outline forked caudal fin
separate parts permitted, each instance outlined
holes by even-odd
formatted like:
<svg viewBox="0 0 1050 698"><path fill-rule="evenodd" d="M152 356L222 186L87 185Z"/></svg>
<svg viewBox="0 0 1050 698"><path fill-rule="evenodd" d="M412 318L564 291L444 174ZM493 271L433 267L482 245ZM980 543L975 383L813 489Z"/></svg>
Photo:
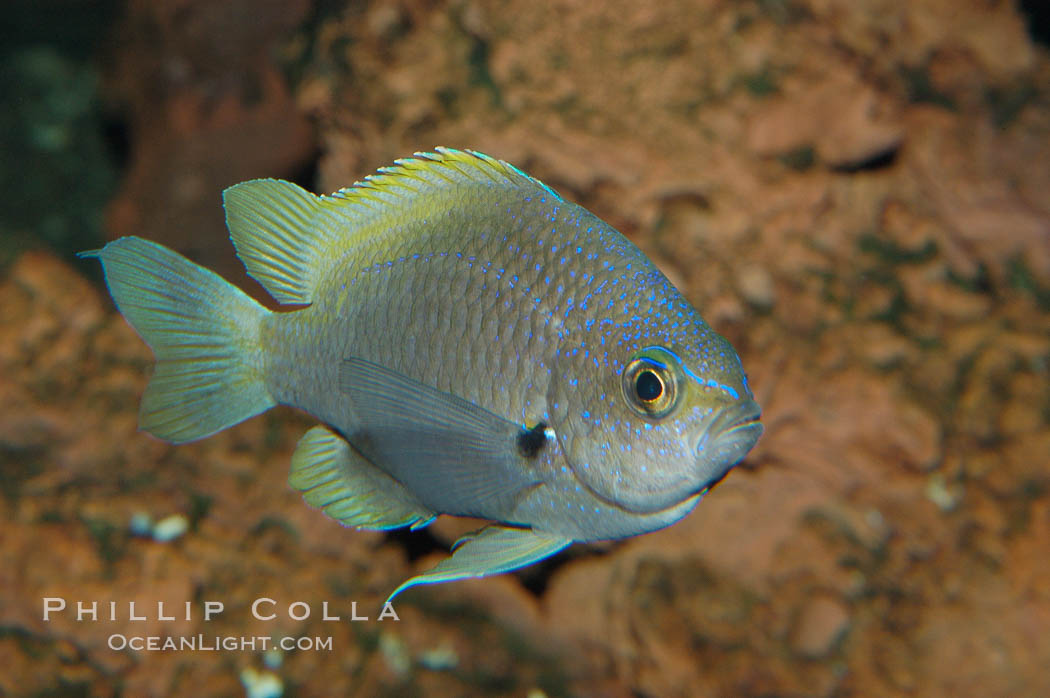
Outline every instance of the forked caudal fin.
<svg viewBox="0 0 1050 698"><path fill-rule="evenodd" d="M140 428L164 440L181 443L203 438L262 412L276 404L264 384L259 331L261 320L269 311L227 281L163 246L137 237L124 237L108 244L102 249L80 253L80 257L98 257L103 265L106 282L119 310L154 352L158 364L143 397L140 412Z"/></svg>

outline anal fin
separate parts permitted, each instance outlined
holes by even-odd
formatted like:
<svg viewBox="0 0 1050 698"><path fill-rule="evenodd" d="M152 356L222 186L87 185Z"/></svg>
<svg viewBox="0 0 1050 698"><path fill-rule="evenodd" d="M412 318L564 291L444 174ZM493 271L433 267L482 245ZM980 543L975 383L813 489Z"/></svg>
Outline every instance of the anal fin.
<svg viewBox="0 0 1050 698"><path fill-rule="evenodd" d="M310 429L299 442L293 455L289 483L293 488L301 491L307 503L346 525L365 529L386 530L408 526L418 528L427 525L435 518L435 513L426 508L397 481L371 463L344 439L326 426L317 426Z"/></svg>
<svg viewBox="0 0 1050 698"><path fill-rule="evenodd" d="M409 579L400 585L388 598L387 603L404 590L416 585L446 582L475 577L482 577L511 571L528 565L555 554L569 545L573 540L539 533L530 529L490 525L475 533L461 538L453 548L453 554L428 571Z"/></svg>

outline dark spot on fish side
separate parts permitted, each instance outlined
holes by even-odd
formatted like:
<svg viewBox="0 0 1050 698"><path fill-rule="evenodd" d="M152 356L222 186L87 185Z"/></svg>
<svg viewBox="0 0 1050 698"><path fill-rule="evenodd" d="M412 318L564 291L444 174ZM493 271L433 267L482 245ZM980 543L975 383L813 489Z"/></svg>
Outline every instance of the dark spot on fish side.
<svg viewBox="0 0 1050 698"><path fill-rule="evenodd" d="M525 458L532 459L536 457L545 445L547 439L545 432L547 426L545 422L540 422L531 429L524 430L520 433L517 439L517 443L519 452Z"/></svg>

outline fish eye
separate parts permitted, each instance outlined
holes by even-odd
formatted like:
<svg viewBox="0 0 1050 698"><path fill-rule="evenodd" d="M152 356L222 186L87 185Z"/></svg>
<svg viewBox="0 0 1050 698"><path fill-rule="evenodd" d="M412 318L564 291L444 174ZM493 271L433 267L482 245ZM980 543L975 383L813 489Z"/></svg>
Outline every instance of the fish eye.
<svg viewBox="0 0 1050 698"><path fill-rule="evenodd" d="M668 365L654 357L648 356L644 352L626 365L623 374L622 389L627 402L638 414L653 418L661 418L672 410L676 401L676 384L675 375Z"/></svg>

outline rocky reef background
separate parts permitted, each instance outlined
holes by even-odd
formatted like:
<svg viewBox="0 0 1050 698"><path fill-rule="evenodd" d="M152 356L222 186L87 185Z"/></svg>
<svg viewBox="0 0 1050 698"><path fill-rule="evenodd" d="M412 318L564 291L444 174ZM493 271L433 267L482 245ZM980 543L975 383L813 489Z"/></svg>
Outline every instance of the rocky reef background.
<svg viewBox="0 0 1050 698"><path fill-rule="evenodd" d="M1048 695L1050 688L1050 63L1047 16L1038 3L857 0L528 1L144 0L17 2L11 6L0 68L4 192L0 221L0 647L0 695L261 695L260 676L288 695L666 696L765 695ZM616 544L582 547L520 574L409 591L395 605L402 620L375 622L382 598L472 525L442 519L427 533L386 535L348 531L307 507L285 483L290 453L310 419L282 408L196 444L174 448L136 431L137 404L149 373L150 353L112 308L95 267L71 253L132 232L167 243L262 295L236 262L225 235L219 193L233 182L260 176L288 177L318 192L338 189L398 157L439 145L474 148L513 162L606 219L641 246L741 353L768 429L755 450L687 519L664 531ZM332 652L131 652L106 647L111 634L332 637ZM123 605L118 621L41 620L44 596ZM223 600L218 620L156 621L155 604ZM277 620L256 622L248 607L259 596L279 600ZM311 618L297 622L285 612L293 600L312 604ZM130 599L151 610L149 622L127 620ZM349 622L351 599L371 622ZM324 600L342 622L320 619Z"/></svg>

